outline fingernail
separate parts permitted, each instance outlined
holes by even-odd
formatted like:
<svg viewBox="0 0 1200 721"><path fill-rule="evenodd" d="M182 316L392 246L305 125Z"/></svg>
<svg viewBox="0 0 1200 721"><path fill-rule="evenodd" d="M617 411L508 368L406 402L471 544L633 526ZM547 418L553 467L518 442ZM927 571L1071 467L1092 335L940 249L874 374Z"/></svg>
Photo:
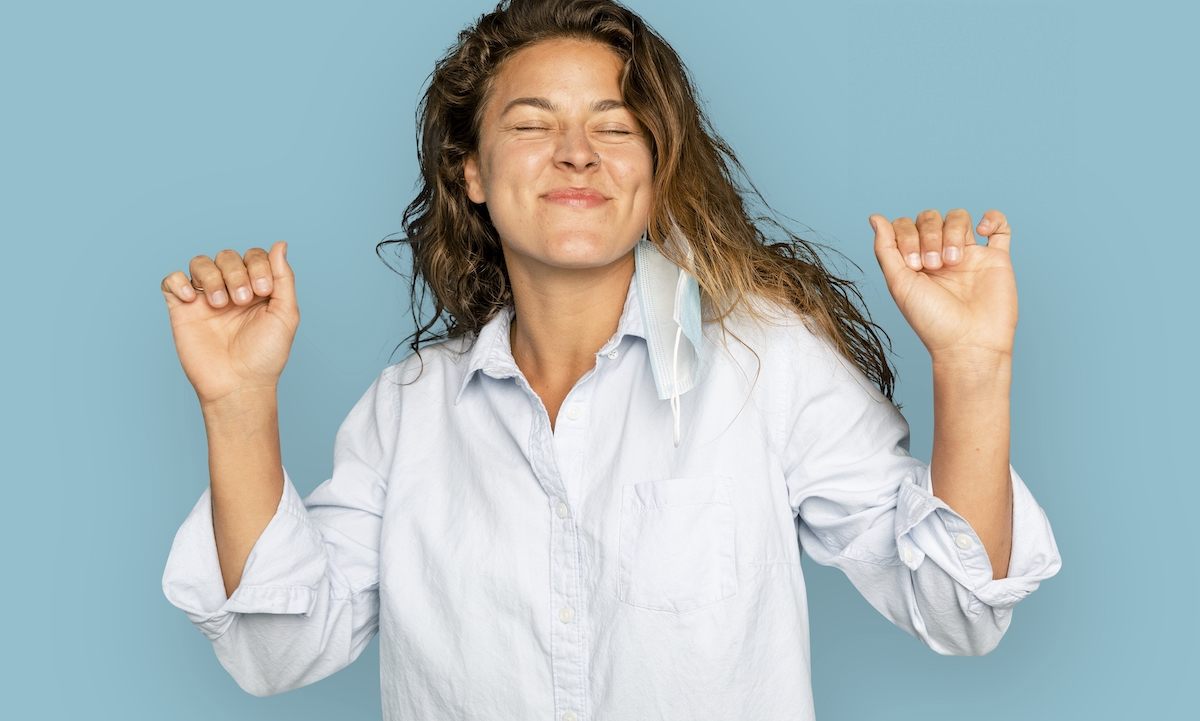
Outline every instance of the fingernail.
<svg viewBox="0 0 1200 721"><path fill-rule="evenodd" d="M239 302L244 302L249 300L252 294L249 288L243 287L239 287L234 292L235 299Z"/></svg>
<svg viewBox="0 0 1200 721"><path fill-rule="evenodd" d="M873 218L869 218L869 223L873 230L873 231L878 232L874 219Z"/></svg>
<svg viewBox="0 0 1200 721"><path fill-rule="evenodd" d="M920 269L922 265L920 255L914 252L907 256L907 264L912 268L916 270Z"/></svg>
<svg viewBox="0 0 1200 721"><path fill-rule="evenodd" d="M184 284L180 289L178 295L183 299L188 300L192 299L195 295L195 291L193 287L189 284Z"/></svg>
<svg viewBox="0 0 1200 721"><path fill-rule="evenodd" d="M989 221L985 220L980 222L979 226L978 226L981 231L986 230L989 226L990 225Z"/></svg>
<svg viewBox="0 0 1200 721"><path fill-rule="evenodd" d="M924 263L926 267L935 267L940 265L940 256L938 252L934 251L925 252L924 259Z"/></svg>
<svg viewBox="0 0 1200 721"><path fill-rule="evenodd" d="M270 290L270 285L269 281L265 278L260 278L255 281L255 286L257 290L261 293L268 293Z"/></svg>
<svg viewBox="0 0 1200 721"><path fill-rule="evenodd" d="M211 301L215 305L220 305L226 303L226 294L224 290L220 290L213 292L210 296Z"/></svg>
<svg viewBox="0 0 1200 721"><path fill-rule="evenodd" d="M961 250L954 246L944 249L944 255L946 260L952 262L959 261Z"/></svg>

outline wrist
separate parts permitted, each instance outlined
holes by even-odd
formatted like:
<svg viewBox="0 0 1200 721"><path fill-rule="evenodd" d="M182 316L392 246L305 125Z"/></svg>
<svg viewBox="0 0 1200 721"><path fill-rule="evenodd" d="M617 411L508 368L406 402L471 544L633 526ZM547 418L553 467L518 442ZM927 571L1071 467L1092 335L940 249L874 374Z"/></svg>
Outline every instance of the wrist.
<svg viewBox="0 0 1200 721"><path fill-rule="evenodd" d="M964 351L955 353L941 354L933 357L933 377L935 393L943 394L950 393L956 395L964 393L971 396L988 395L1007 396L1011 385L1012 373L1012 353L1001 353L989 351Z"/></svg>
<svg viewBox="0 0 1200 721"><path fill-rule="evenodd" d="M267 413L274 415L277 411L277 386L272 385L242 388L212 397L198 397L206 425L227 419L244 418L252 418Z"/></svg>
<svg viewBox="0 0 1200 721"><path fill-rule="evenodd" d="M967 347L941 349L935 352L931 351L931 358L935 374L940 371L970 375L993 375L1000 372L1011 371L1012 361L1012 350L1004 351L986 348Z"/></svg>

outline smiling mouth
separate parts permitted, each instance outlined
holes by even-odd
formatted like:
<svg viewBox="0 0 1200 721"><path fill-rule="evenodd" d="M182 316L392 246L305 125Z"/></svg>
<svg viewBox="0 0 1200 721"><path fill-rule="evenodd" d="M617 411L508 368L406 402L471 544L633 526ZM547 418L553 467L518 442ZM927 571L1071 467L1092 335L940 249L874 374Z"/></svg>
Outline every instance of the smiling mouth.
<svg viewBox="0 0 1200 721"><path fill-rule="evenodd" d="M578 208L593 208L604 204L607 200L604 195L590 188L558 188L542 196L547 202Z"/></svg>

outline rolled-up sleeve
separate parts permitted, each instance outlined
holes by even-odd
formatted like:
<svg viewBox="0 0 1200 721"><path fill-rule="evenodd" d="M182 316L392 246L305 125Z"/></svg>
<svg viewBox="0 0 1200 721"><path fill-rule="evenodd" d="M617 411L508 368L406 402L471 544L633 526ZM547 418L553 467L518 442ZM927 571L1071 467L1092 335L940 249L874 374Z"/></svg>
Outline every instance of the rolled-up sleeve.
<svg viewBox="0 0 1200 721"><path fill-rule="evenodd" d="M799 350L811 364L791 396L790 423L784 434L785 473L793 509L799 515L798 533L802 548L815 562L841 568L866 599L889 619L941 654L978 655L992 651L1009 626L1012 607L1058 571L1061 561L1048 520L1021 479L1013 471L1013 538L1008 577L995 580L985 548L971 526L932 493L928 467L908 455L908 426L896 408L855 369L815 339Z"/></svg>
<svg viewBox="0 0 1200 721"><path fill-rule="evenodd" d="M927 558L945 572L958 584L970 590L977 600L995 609L1011 608L1059 570L1061 561L1048 519L1016 472L1010 467L1013 498L1012 546L1006 578L995 579L991 562L982 543L967 521L932 494L928 471L923 466L902 482L899 490L896 520L896 543L900 558L910 570L917 571Z"/></svg>
<svg viewBox="0 0 1200 721"><path fill-rule="evenodd" d="M390 461L391 447L380 439L389 437L395 384L378 380L344 421L335 444L333 476L302 501L285 471L284 489L278 508L249 555L238 588L226 599L213 530L210 492L206 490L176 534L162 581L164 593L212 642L218 659L244 690L259 696L283 692L324 678L354 661L378 630L379 543L386 486L381 471Z"/></svg>
<svg viewBox="0 0 1200 721"><path fill-rule="evenodd" d="M328 561L320 532L309 520L303 502L285 472L284 491L275 514L253 548L246 562L240 584L227 599L214 538L210 492L207 488L177 533L167 563L163 581L164 592L171 603L185 612L193 623L213 641L225 633L235 614L248 613L309 615L313 609L315 594L325 575Z"/></svg>

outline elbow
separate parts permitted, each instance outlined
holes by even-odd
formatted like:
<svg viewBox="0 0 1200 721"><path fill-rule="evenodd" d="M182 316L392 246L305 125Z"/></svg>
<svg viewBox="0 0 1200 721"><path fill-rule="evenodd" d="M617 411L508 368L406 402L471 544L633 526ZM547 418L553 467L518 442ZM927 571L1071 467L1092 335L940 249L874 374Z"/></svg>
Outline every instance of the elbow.
<svg viewBox="0 0 1200 721"><path fill-rule="evenodd" d="M273 679L260 675L252 677L234 677L238 685L242 690L255 697L262 698L281 694L302 687L305 683L297 679Z"/></svg>
<svg viewBox="0 0 1200 721"><path fill-rule="evenodd" d="M939 654L947 656L983 656L988 654L998 646L1002 634L989 634L965 639L940 639L935 642L930 642L928 645Z"/></svg>
<svg viewBox="0 0 1200 721"><path fill-rule="evenodd" d="M259 666L251 662L246 664L247 659L240 659L239 662L232 663L219 656L222 665L241 689L252 696L260 698L281 694L303 684L297 683L279 669L270 669Z"/></svg>
<svg viewBox="0 0 1200 721"><path fill-rule="evenodd" d="M1011 609L1000 609L984 606L981 602L975 601L984 608L974 613L967 611L952 621L944 619L935 632L932 628L927 638L923 639L929 647L941 655L954 656L984 656L993 651L999 644L1007 630L1011 616Z"/></svg>
<svg viewBox="0 0 1200 721"><path fill-rule="evenodd" d="M244 678L234 676L235 680L242 690L255 697L262 698L279 694L289 689L273 685L260 678Z"/></svg>

